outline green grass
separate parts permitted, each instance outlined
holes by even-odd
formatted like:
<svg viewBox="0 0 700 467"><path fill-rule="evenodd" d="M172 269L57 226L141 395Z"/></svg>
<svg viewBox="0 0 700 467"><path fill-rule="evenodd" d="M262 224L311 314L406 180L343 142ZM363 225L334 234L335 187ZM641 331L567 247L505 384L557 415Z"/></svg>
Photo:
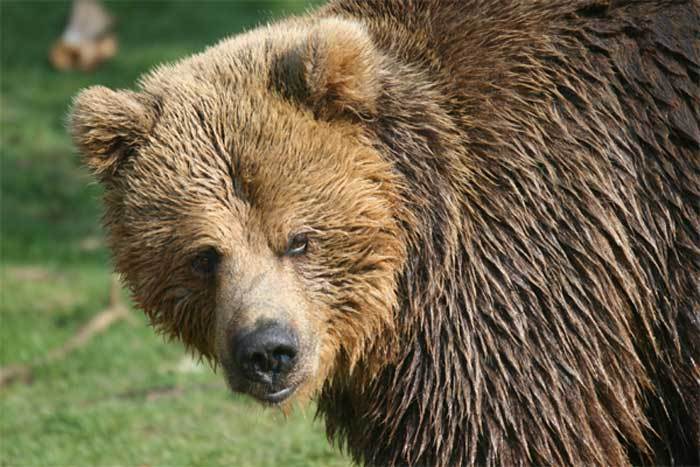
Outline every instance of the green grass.
<svg viewBox="0 0 700 467"><path fill-rule="evenodd" d="M108 303L110 278L109 257L99 225L101 190L80 166L63 125L71 98L82 88L96 83L116 88L130 88L139 75L154 65L190 54L227 36L286 13L303 11L308 3L291 1L265 2L110 2L109 7L119 18L120 54L93 74L54 72L45 59L50 44L61 32L69 6L68 2L0 1L0 209L0 366L34 363L33 379L0 389L0 465L145 465L149 466L214 465L256 466L261 465L347 465L349 461L326 443L321 424L313 421L314 407L299 410L288 417L228 392L221 378L206 367L193 366L179 345L167 343L155 334L138 311L133 310L134 322L120 321L66 358L49 363L43 360L50 350L61 345Z"/></svg>

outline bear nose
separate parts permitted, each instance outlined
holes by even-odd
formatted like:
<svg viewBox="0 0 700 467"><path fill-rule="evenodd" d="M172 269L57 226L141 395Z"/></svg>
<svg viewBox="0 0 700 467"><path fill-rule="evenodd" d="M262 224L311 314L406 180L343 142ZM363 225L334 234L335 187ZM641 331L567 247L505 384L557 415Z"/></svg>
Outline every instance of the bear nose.
<svg viewBox="0 0 700 467"><path fill-rule="evenodd" d="M245 376L251 381L269 384L273 384L288 374L295 364L298 351L297 338L290 328L276 323L266 325L246 334L237 340L235 347L235 360Z"/></svg>

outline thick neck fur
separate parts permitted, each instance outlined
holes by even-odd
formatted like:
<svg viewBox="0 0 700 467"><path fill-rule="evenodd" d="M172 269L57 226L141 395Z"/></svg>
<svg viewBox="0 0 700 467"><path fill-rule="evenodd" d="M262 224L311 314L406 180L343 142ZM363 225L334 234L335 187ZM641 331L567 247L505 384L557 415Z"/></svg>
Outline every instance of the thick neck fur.
<svg viewBox="0 0 700 467"><path fill-rule="evenodd" d="M400 276L396 318L400 335L400 356L376 374L362 376L362 365L351 375L337 377L323 390L318 409L326 416L329 435L345 442L356 460L378 465L561 464L698 463L698 431L692 416L700 401L686 394L700 394L699 291L700 165L691 124L668 122L672 143L652 134L663 112L642 109L637 100L596 82L603 79L614 89L626 78L613 70L627 66L613 48L628 39L620 16L644 14L631 7L607 12L607 28L600 37L581 25L603 10L581 6L561 14L560 23L550 22L551 10L512 19L511 30L480 31L484 57L492 50L492 80L475 89L473 76L485 76L482 62L447 71L437 63L461 52L427 47L421 63L405 63L387 43L382 114L371 126L380 150L404 178L404 211L399 213L406 231L408 260ZM662 55L696 78L697 67L677 54ZM366 7L348 1L330 12L352 15ZM662 90L679 95L683 106L699 97L682 97L682 81ZM483 27L498 24L487 12L473 14ZM698 10L681 6L678 10L691 18ZM489 43L490 34L505 40ZM565 32L562 25L581 26ZM371 362L384 356L366 355ZM549 32L537 25L552 24ZM416 37L400 37L409 44ZM647 122L647 129L631 122Z"/></svg>

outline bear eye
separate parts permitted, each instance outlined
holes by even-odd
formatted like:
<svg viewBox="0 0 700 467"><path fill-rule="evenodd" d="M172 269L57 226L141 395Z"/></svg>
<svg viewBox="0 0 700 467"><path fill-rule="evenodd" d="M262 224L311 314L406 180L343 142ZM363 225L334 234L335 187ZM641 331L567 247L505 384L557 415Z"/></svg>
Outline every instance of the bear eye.
<svg viewBox="0 0 700 467"><path fill-rule="evenodd" d="M305 253L308 247L308 235L305 233L299 233L294 235L289 239L285 253L285 256L297 256L301 255Z"/></svg>
<svg viewBox="0 0 700 467"><path fill-rule="evenodd" d="M220 254L213 247L209 247L196 255L192 261L191 264L192 269L198 274L204 276L210 276L215 272L220 261Z"/></svg>

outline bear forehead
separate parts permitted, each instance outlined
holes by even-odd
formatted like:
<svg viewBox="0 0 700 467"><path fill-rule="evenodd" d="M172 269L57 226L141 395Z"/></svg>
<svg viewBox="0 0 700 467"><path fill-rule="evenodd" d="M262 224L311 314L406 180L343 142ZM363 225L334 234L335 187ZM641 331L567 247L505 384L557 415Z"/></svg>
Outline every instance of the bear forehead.
<svg viewBox="0 0 700 467"><path fill-rule="evenodd" d="M123 171L124 200L139 212L147 205L146 211L160 218L162 213L177 219L185 215L209 216L212 212L245 221L252 216L313 216L312 211L324 211L324 216L346 198L356 196L339 187L348 187L359 168L350 161L359 157L357 145L350 141L357 137L350 128L339 127L313 118L280 97L269 93L256 95L238 85L227 88L222 83L208 82L199 77L190 87L197 87L197 93L188 88L178 92L166 92L158 95L159 116L146 141L136 152L128 170Z"/></svg>
<svg viewBox="0 0 700 467"><path fill-rule="evenodd" d="M316 121L280 98L269 95L255 95L235 89L216 91L216 95L208 94L212 84L199 84L201 92L187 95L169 93L158 97L159 116L147 139L137 152L135 163L159 164L164 173L174 171L184 175L194 175L198 169L248 177L268 176L288 184L294 180L309 184L318 178L318 173L335 174L352 171L353 167L348 162L348 153L353 151L348 139L356 137L353 131L346 131L323 122ZM155 171L148 176L158 176L162 171Z"/></svg>
<svg viewBox="0 0 700 467"><path fill-rule="evenodd" d="M271 163L270 168L302 178L313 167L337 170L344 158L330 155L347 155L349 137L357 139L358 129L347 125L336 125L314 118L312 113L281 94L271 81L271 73L275 60L289 52L291 39L276 40L270 27L270 31L256 32L226 40L202 53L177 63L160 67L142 78L140 84L141 92L149 96L155 105L158 116L146 144L142 148L143 157L153 156L163 157L165 152L176 158L190 158L205 150L218 152L220 156L230 157L236 165L249 161L256 164Z"/></svg>

